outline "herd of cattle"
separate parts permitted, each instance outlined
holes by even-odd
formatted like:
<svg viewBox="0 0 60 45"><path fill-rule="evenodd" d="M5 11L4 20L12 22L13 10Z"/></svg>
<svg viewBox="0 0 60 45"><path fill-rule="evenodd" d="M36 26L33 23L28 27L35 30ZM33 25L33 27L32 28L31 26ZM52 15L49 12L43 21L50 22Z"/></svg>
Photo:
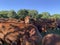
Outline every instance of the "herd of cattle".
<svg viewBox="0 0 60 45"><path fill-rule="evenodd" d="M60 45L60 35L54 34L49 34L43 37L42 38L41 32L47 32L47 30L51 29L51 30L55 29L60 28L60 20L54 19L36 19L38 20L33 19L28 16L26 16L24 20L18 19L20 20L14 19L7 19L1 18L0 21L0 45Z"/></svg>

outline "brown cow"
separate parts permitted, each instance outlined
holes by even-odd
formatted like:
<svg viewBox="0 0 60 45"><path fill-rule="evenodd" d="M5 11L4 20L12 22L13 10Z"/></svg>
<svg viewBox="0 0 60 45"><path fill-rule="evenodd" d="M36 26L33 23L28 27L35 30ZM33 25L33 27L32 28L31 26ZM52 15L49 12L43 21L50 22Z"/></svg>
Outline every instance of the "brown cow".
<svg viewBox="0 0 60 45"><path fill-rule="evenodd" d="M11 45L13 45L14 44L15 45L16 44L16 41L18 43L18 42L21 42L21 34L23 39L25 40L23 41L24 44L24 41L27 41L25 42L25 45L28 45L29 44L31 45L32 44L32 45L39 45L40 42L42 37L41 36L38 30L33 24L29 24L29 21L26 22L26 18L25 21L26 23L23 22L23 23L19 23L18 21L16 24L15 22L11 22L11 21L9 22L8 20L7 22L2 22L0 23L0 34L2 34L2 36L0 36L0 38L10 44L11 43ZM26 38L26 37L28 37ZM34 41L32 42L32 41ZM28 20L28 19L27 19ZM19 41L20 40L20 41ZM12 43L11 42L12 42ZM15 43L14 42L15 42Z"/></svg>
<svg viewBox="0 0 60 45"><path fill-rule="evenodd" d="M19 40L20 39L19 34L18 32L9 32L11 33L7 33L4 38L5 41L10 45L17 45L17 43ZM20 42L19 43L20 45Z"/></svg>
<svg viewBox="0 0 60 45"><path fill-rule="evenodd" d="M54 34L49 34L45 36L42 40L42 45L60 45L60 35Z"/></svg>
<svg viewBox="0 0 60 45"><path fill-rule="evenodd" d="M12 32L20 30L15 24L10 22L11 23L7 22L3 22L5 23L0 23L0 38L1 40L0 41L4 41L4 38L6 34Z"/></svg>
<svg viewBox="0 0 60 45"><path fill-rule="evenodd" d="M39 30L39 32L43 31L41 32L47 32L47 30L51 29L52 30L56 28L57 28L57 24L56 20L51 20L53 19L49 20L51 19L41 19L37 20L35 24Z"/></svg>
<svg viewBox="0 0 60 45"><path fill-rule="evenodd" d="M25 44L28 45L28 44L31 45L41 45L38 43L40 43L42 38L40 34L36 28L36 27L32 25L28 25L27 27L26 25L26 29L25 27L26 31L23 37ZM23 45L24 45L24 44L23 43Z"/></svg>
<svg viewBox="0 0 60 45"><path fill-rule="evenodd" d="M12 44L13 44L13 42L16 42L17 39L18 39L18 36L20 36L20 42L23 43L22 45L26 44L25 45L28 45L29 44L29 45L40 45L39 43L41 42L42 37L35 26L31 24L27 24L27 25L25 25L25 28L23 24L23 28L20 28L20 30L16 32L13 33L11 33L6 36L5 37L6 42L10 42L11 43L10 41L12 41ZM11 40L9 41L9 40ZM20 25L20 24L19 24ZM19 27L19 26L18 27ZM21 26L20 26L21 27ZM22 41L21 41L22 40ZM25 41L25 42L24 42Z"/></svg>
<svg viewBox="0 0 60 45"><path fill-rule="evenodd" d="M60 19L57 19L57 28L60 29Z"/></svg>

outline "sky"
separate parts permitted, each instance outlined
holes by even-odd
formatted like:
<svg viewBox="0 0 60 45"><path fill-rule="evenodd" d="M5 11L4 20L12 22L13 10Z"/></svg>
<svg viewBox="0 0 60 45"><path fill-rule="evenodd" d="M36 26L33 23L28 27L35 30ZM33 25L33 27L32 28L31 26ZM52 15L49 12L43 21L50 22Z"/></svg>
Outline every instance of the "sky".
<svg viewBox="0 0 60 45"><path fill-rule="evenodd" d="M25 9L36 10L40 13L45 12L49 12L51 14L56 14L56 13L60 14L60 0L0 0L0 11L3 10L12 10L12 9L16 11L20 10L21 9Z"/></svg>

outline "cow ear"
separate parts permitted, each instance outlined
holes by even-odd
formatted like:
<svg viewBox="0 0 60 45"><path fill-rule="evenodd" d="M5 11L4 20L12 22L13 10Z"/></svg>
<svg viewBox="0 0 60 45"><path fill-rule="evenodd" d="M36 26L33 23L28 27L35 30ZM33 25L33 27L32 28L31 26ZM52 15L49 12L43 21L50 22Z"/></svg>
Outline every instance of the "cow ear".
<svg viewBox="0 0 60 45"><path fill-rule="evenodd" d="M29 23L30 19L30 16L26 16L24 20L26 22L24 23Z"/></svg>

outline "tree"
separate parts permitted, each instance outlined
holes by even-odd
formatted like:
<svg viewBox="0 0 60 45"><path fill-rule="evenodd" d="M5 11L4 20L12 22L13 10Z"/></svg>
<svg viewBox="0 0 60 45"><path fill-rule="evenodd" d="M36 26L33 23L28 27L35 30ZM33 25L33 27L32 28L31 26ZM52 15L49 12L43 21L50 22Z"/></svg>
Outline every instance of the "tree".
<svg viewBox="0 0 60 45"><path fill-rule="evenodd" d="M17 15L15 11L13 10L11 10L9 11L7 16L10 18L16 18Z"/></svg>
<svg viewBox="0 0 60 45"><path fill-rule="evenodd" d="M22 9L18 11L17 14L20 18L25 18L28 14L28 10L24 9Z"/></svg>
<svg viewBox="0 0 60 45"><path fill-rule="evenodd" d="M50 17L50 13L46 12L42 12L42 17L40 18L49 18Z"/></svg>
<svg viewBox="0 0 60 45"><path fill-rule="evenodd" d="M38 14L37 18L40 19L43 15L42 14Z"/></svg>
<svg viewBox="0 0 60 45"><path fill-rule="evenodd" d="M57 18L55 19L60 19L60 14L53 14L52 17Z"/></svg>
<svg viewBox="0 0 60 45"><path fill-rule="evenodd" d="M30 17L33 18L37 18L38 14L38 11L34 10L30 10L28 15L32 16Z"/></svg>
<svg viewBox="0 0 60 45"><path fill-rule="evenodd" d="M0 18L8 18L7 13L8 15L8 11L0 11Z"/></svg>

